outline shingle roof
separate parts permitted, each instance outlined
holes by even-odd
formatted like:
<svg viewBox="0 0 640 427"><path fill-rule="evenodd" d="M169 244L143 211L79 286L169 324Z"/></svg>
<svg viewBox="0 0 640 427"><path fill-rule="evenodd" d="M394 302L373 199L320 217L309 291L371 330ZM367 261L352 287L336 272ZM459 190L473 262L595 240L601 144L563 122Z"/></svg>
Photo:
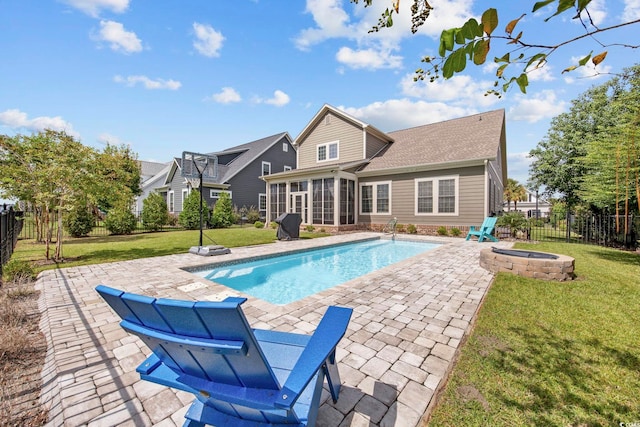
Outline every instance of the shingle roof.
<svg viewBox="0 0 640 427"><path fill-rule="evenodd" d="M395 141L370 161L362 170L367 172L378 170L400 168L433 164L449 163L485 159L495 159L500 145L505 113L502 109L465 117L388 133Z"/></svg>

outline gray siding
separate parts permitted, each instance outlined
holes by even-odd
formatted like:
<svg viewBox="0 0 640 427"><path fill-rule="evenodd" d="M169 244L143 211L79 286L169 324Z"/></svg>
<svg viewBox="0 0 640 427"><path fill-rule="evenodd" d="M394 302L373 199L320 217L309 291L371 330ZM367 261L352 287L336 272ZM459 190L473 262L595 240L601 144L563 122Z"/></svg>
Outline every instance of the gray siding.
<svg viewBox="0 0 640 427"><path fill-rule="evenodd" d="M299 141L299 161L298 168L307 168L316 167L320 165L330 164L332 162L324 162L318 163L316 158L317 154L317 145L327 143L334 141L339 141L339 158L335 163L341 163L360 160L363 160L363 130L345 120L328 112L317 124L310 132L303 141ZM326 117L331 116L327 123Z"/></svg>
<svg viewBox="0 0 640 427"><path fill-rule="evenodd" d="M485 179L483 166L477 166L464 168L383 176L363 178L359 180L359 184L369 182L392 181L391 199L391 215L367 215L359 214L359 223L384 224L395 216L400 224L462 226L467 226L481 223L486 215L484 211ZM459 195L458 206L459 211L457 216L439 215L415 215L415 179L420 178L438 177L458 175Z"/></svg>

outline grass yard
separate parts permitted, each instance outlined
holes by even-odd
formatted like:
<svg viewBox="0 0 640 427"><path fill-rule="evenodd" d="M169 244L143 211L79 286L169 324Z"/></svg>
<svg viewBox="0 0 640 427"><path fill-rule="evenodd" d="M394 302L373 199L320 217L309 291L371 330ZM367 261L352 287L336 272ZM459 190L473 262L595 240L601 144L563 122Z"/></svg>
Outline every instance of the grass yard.
<svg viewBox="0 0 640 427"><path fill-rule="evenodd" d="M576 258L576 280L564 283L539 281L502 273L498 275L482 306L477 323L461 354L439 403L429 421L428 426L608 426L640 422L640 300L640 254L592 246L561 243L517 244L517 248L562 253Z"/></svg>
<svg viewBox="0 0 640 427"><path fill-rule="evenodd" d="M14 253L12 259L28 261L34 264L36 272L47 269L68 267L136 259L187 252L191 246L197 246L199 242L199 230L170 231L119 236L108 236L77 238L66 238L63 243L63 256L66 261L57 264L45 261L45 245L31 240L20 240ZM218 244L229 248L262 244L273 243L276 238L276 230L246 226L223 229L204 230L203 245ZM318 233L300 232L301 239L327 236L327 233ZM51 254L54 249L52 245Z"/></svg>

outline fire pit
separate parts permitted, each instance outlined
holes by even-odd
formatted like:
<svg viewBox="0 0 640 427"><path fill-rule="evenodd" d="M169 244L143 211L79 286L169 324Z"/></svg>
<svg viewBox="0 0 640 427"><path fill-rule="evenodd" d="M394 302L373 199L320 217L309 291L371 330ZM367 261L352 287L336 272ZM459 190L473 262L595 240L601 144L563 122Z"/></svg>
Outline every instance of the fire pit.
<svg viewBox="0 0 640 427"><path fill-rule="evenodd" d="M560 255L541 252L505 249L494 248L482 249L480 255L480 266L494 273L501 272L508 272L525 277L536 278L546 280L566 281L574 278L575 259L565 255Z"/></svg>

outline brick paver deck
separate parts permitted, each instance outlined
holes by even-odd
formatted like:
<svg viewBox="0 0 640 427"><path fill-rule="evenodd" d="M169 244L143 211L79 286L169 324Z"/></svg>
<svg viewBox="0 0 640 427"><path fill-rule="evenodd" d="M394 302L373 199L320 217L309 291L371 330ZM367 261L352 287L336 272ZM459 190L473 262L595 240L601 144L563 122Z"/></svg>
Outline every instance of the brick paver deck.
<svg viewBox="0 0 640 427"><path fill-rule="evenodd" d="M433 402L433 397L451 368L458 349L469 329L493 276L479 266L479 252L489 244L456 239L415 237L445 243L436 249L288 305L278 306L250 297L243 307L251 326L258 328L311 333L329 304L350 307L354 310L348 330L337 351L343 388L335 405L325 392L318 419L317 426L416 426ZM237 292L202 279L179 268L344 242L380 235L371 233L359 233L233 249L231 254L213 257L184 254L46 271L38 278L37 287L40 291L41 328L47 339L48 349L42 375L43 385L41 401L50 408L49 424L56 426L181 426L184 414L193 398L190 394L140 380L135 368L150 352L138 339L120 328L117 317L93 289L100 284L156 297L201 300L216 300ZM507 247L511 244L500 242L498 246Z"/></svg>

